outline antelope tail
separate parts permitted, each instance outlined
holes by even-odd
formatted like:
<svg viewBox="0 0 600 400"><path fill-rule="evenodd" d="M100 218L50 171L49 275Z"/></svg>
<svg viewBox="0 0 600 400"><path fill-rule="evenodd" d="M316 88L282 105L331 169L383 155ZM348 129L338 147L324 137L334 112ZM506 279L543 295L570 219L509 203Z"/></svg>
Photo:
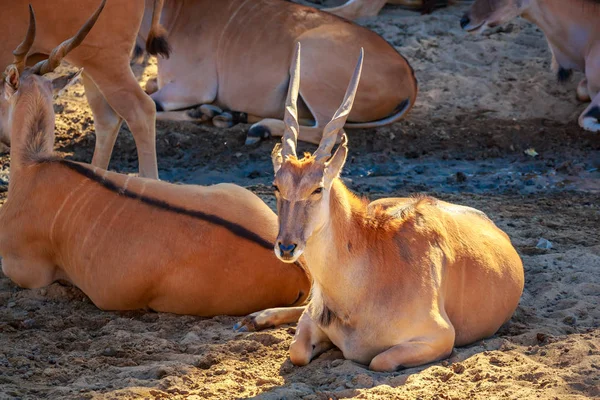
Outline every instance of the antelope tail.
<svg viewBox="0 0 600 400"><path fill-rule="evenodd" d="M150 54L155 55L160 55L168 59L171 51L171 48L167 40L167 31L160 23L160 17L164 4L164 0L154 0L154 4L152 18L152 24L146 42L146 51Z"/></svg>

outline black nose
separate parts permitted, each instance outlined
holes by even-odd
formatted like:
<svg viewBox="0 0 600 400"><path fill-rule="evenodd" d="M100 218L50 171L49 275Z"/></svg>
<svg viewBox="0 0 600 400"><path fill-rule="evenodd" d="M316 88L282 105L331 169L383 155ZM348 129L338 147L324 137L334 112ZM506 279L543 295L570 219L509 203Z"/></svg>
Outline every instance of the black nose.
<svg viewBox="0 0 600 400"><path fill-rule="evenodd" d="M466 14L464 14L461 19L460 21L460 25L463 29L470 23L470 19L468 15Z"/></svg>
<svg viewBox="0 0 600 400"><path fill-rule="evenodd" d="M294 244L284 245L283 243L279 242L279 248L282 256L293 256L294 251L297 246L298 245Z"/></svg>

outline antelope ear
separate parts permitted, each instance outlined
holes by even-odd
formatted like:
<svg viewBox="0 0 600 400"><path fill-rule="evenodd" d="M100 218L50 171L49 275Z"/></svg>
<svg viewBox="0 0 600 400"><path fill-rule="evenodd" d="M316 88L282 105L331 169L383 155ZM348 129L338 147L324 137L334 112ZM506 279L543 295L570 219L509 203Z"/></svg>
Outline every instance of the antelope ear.
<svg viewBox="0 0 600 400"><path fill-rule="evenodd" d="M11 65L7 69L5 73L4 86L4 96L6 100L9 100L14 94L18 89L20 82L20 78L19 73L17 68Z"/></svg>
<svg viewBox="0 0 600 400"><path fill-rule="evenodd" d="M348 150L347 143L348 143L346 134L342 134L341 142L334 154L326 164L325 173L324 175L326 184L329 185L333 180L339 176L344 165L346 161Z"/></svg>
<svg viewBox="0 0 600 400"><path fill-rule="evenodd" d="M66 75L58 77L52 80L51 84L52 84L53 95L54 99L55 99L62 95L67 88L74 84L78 80L82 73L84 69L80 69L73 73Z"/></svg>
<svg viewBox="0 0 600 400"><path fill-rule="evenodd" d="M280 169L283 162L282 151L282 145L279 143L277 143L274 148L271 154L274 170L274 174L277 174L278 170Z"/></svg>

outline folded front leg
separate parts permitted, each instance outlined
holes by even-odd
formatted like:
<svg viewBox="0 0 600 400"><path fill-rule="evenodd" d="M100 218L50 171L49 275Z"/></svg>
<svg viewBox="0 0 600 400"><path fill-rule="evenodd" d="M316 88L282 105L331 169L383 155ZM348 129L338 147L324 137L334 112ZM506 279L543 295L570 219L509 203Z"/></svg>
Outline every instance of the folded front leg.
<svg viewBox="0 0 600 400"><path fill-rule="evenodd" d="M290 358L293 364L299 366L307 365L313 358L334 347L328 336L325 333L312 319L309 312L305 311L300 318L294 338L290 346Z"/></svg>
<svg viewBox="0 0 600 400"><path fill-rule="evenodd" d="M451 353L454 345L455 335L453 326L449 325L438 330L430 337L421 337L401 343L392 347L373 358L369 366L369 369L380 372L389 372L404 368L422 365L448 357Z"/></svg>

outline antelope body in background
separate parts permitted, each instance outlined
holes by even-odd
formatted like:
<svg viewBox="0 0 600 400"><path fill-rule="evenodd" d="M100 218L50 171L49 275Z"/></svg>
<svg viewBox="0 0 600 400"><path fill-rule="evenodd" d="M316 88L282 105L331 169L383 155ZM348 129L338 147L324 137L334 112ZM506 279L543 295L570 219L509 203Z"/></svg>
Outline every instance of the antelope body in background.
<svg viewBox="0 0 600 400"><path fill-rule="evenodd" d="M130 68L130 57L144 12L144 0L112 0L107 3L102 15L94 29L88 36L85 43L69 54L51 54L53 48L67 37L72 35L98 5L98 0L10 0L2 4L2 13L7 16L0 25L0 66L9 65L12 61L11 52L16 46L27 29L27 6L29 2L38 13L36 40L19 49L20 57L30 55L29 62L35 62L50 55L50 66L56 67L62 58L75 66L84 68L83 81L86 95L94 116L96 143L92 164L102 169L107 169L118 132L123 120L127 122L135 140L138 152L140 177L158 178L155 137L155 105L140 87ZM151 10L154 3L154 19L148 35L147 49L150 53L168 55L168 48L162 27L158 23L158 17L164 0L155 0L149 3ZM8 113L8 104L0 92L0 141L10 145Z"/></svg>
<svg viewBox="0 0 600 400"><path fill-rule="evenodd" d="M581 80L577 88L577 97L581 102L592 102L580 116L578 121L580 126L587 131L600 132L600 24L600 0L492 0L476 0L460 22L463 29L470 32L482 32L488 27L494 27L507 22L519 15L538 26L544 33L552 53L552 67L557 72L558 80L563 82L569 79L573 70L583 71L586 77Z"/></svg>
<svg viewBox="0 0 600 400"><path fill-rule="evenodd" d="M226 184L207 187L174 185L154 180L117 174L84 164L59 159L52 154L54 138L54 117L51 85L60 90L68 82L61 78L51 82L38 75L52 71L54 65L45 62L33 68L25 68L25 57L17 50L15 60L5 71L4 92L8 98L12 137L10 181L7 201L0 209L0 251L3 273L21 287L39 288L58 280L68 281L79 287L100 309L119 310L146 308L158 311L205 316L221 314L242 315L262 308L302 304L310 291L310 279L301 266L284 264L273 255L272 248L277 229L277 217L256 195L236 185ZM55 53L65 55L81 42L98 17L101 7L76 36L57 47ZM31 10L31 22L25 45L35 37L35 18Z"/></svg>
<svg viewBox="0 0 600 400"><path fill-rule="evenodd" d="M402 118L413 105L417 94L417 83L409 63L384 39L368 29L314 8L278 0L204 0L190 1L174 0L166 3L162 13L161 21L168 31L169 42L173 50L169 59L158 59L158 80L150 84L149 89L159 111L158 118L177 118L172 111L195 107L202 104L212 104L221 108L248 114L248 122L260 121L252 126L248 134L248 144L270 135L281 136L284 130L283 109L289 77L288 70L296 42L301 42L304 49L303 86L300 91L301 103L299 109L300 118L311 121L312 126L300 126L298 139L319 144L323 128L341 100L352 69L343 61L363 47L372 55L366 63L361 89L357 95L356 104L348 119L347 128L367 128L390 124ZM140 34L144 38L151 25L150 13L146 13Z"/></svg>
<svg viewBox="0 0 600 400"><path fill-rule="evenodd" d="M509 238L480 211L427 197L382 199L370 203L353 195L338 178L348 152L345 133L336 152L331 155L336 139L350 112L360 77L363 56L362 52L342 104L324 130L323 138L316 152L299 160L296 151L297 120L296 100L300 84L300 46L292 64L288 99L286 103L286 130L281 144L273 150L279 229L275 253L283 261L294 262L303 254L313 279L311 299L306 309L270 310L252 315L235 328L241 330L258 329L290 321L302 313L290 349L291 362L303 366L320 353L334 345L340 349L346 358L368 365L372 370L387 371L428 363L448 356L454 346L466 345L494 334L511 316L518 304L524 286L524 273L522 263Z"/></svg>
<svg viewBox="0 0 600 400"><path fill-rule="evenodd" d="M437 7L442 7L448 5L448 0L350 0L340 6L321 9L323 10L347 19L352 20L364 17L372 17L378 15L382 8L387 4L395 4L419 10L423 13L430 13Z"/></svg>

